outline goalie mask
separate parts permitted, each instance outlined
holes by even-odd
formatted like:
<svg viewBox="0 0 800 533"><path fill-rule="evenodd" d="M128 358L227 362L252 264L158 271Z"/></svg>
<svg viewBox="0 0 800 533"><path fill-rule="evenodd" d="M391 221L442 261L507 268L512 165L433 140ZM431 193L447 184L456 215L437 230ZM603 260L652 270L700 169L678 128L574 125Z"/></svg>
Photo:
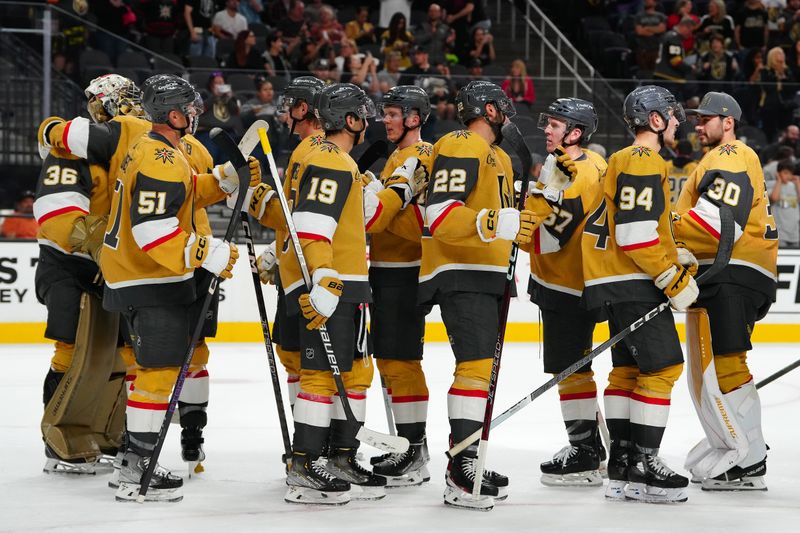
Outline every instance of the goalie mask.
<svg viewBox="0 0 800 533"><path fill-rule="evenodd" d="M106 122L119 115L127 115L140 117L145 114L141 104L141 92L131 80L116 74L107 74L93 79L84 91L88 101L87 110L93 121L99 123Z"/></svg>

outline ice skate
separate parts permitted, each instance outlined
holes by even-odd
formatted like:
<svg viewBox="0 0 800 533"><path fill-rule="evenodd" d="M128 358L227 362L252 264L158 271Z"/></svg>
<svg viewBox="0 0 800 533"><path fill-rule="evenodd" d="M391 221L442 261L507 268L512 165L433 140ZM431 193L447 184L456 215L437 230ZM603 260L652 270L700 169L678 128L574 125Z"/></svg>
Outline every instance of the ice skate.
<svg viewBox="0 0 800 533"><path fill-rule="evenodd" d="M350 492L351 486L349 482L332 476L325 468L323 463L316 457L300 453L294 453L290 462L290 466L287 471L287 490L283 499L289 503L335 505L342 505L350 502Z"/></svg>
<svg viewBox="0 0 800 533"><path fill-rule="evenodd" d="M354 500L376 500L384 498L386 494L385 489L387 482L386 478L375 474L366 469L359 464L355 448L333 448L325 465L327 472L339 479L349 482L351 486L350 497Z"/></svg>
<svg viewBox="0 0 800 533"><path fill-rule="evenodd" d="M202 433L202 428L184 428L181 433L181 437L182 459L188 463L188 477L191 479L192 475L202 473L204 470L202 463L206 456L202 447L204 440Z"/></svg>
<svg viewBox="0 0 800 533"><path fill-rule="evenodd" d="M480 495L476 497L472 494L474 483L477 458L475 452L465 451L449 461L446 476L446 487L444 495L444 503L451 506L473 510L486 511L493 509L495 500L499 492L496 486L484 479L481 485Z"/></svg>
<svg viewBox="0 0 800 533"><path fill-rule="evenodd" d="M142 475L150 462L151 458L140 456L133 452L129 451L125 453L119 473L119 484L115 496L117 501L137 501L141 487L140 483ZM177 502L183 500L182 486L184 481L179 477L174 475L159 465L157 463L145 497L145 501L167 502Z"/></svg>
<svg viewBox="0 0 800 533"><path fill-rule="evenodd" d="M608 484L606 488L605 497L614 500L625 500L625 491L628 481L628 471L630 458L628 448L612 443L609 457L607 467Z"/></svg>
<svg viewBox="0 0 800 533"><path fill-rule="evenodd" d="M588 444L581 444L577 445L569 445L563 448L549 461L540 464L542 474L541 483L547 486L564 486L587 487L602 485L602 477L599 470L600 464L600 458L596 449Z"/></svg>
<svg viewBox="0 0 800 533"><path fill-rule="evenodd" d="M628 469L628 484L624 492L626 498L651 503L676 503L688 501L688 494L686 489L688 485L688 479L672 471L657 455L645 454L635 454Z"/></svg>
<svg viewBox="0 0 800 533"><path fill-rule="evenodd" d="M67 461L60 458L49 446L45 445L45 451L46 461L42 472L49 474L66 474L80 476L92 475L108 473L109 469L97 468L101 466L98 461L76 460Z"/></svg>
<svg viewBox="0 0 800 533"><path fill-rule="evenodd" d="M768 490L765 480L766 468L766 457L763 460L751 466L744 468L735 466L724 473L713 478L706 478L701 481L701 488L705 491L764 491Z"/></svg>
<svg viewBox="0 0 800 533"><path fill-rule="evenodd" d="M386 478L387 482L386 488L418 486L430 480L430 475L426 466L429 460L424 443L410 444L407 451L403 453L387 454L383 461L374 463L373 473Z"/></svg>

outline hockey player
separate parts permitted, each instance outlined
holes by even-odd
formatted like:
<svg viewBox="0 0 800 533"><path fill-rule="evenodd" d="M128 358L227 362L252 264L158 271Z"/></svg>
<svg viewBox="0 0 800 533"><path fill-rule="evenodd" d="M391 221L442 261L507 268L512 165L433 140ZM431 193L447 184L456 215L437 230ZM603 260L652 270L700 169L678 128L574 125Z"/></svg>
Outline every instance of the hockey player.
<svg viewBox="0 0 800 533"><path fill-rule="evenodd" d="M545 133L548 156L538 182L546 186L557 179L572 182L551 204L553 211L534 232L532 242L524 247L531 255L531 270L528 292L541 311L544 348L544 366L547 373L558 374L592 350L592 336L598 313L583 309L580 305L583 282L581 254L581 236L589 210L598 203L602 195L601 177L606 169L605 161L598 155L581 148L597 129L597 116L592 103L576 98L560 98L549 105L539 118L539 126ZM596 387L591 366L587 366L558 384L561 410L570 443L541 466L543 485L559 485L591 486L603 484L599 469L605 454L598 431ZM540 189L534 187L527 203L532 211Z"/></svg>
<svg viewBox="0 0 800 533"><path fill-rule="evenodd" d="M448 393L448 412L452 441L459 442L481 427L499 324L499 312L512 241L526 242L530 240L533 228L533 214L513 208L513 173L510 158L500 147L502 123L515 114L513 103L498 86L489 82L473 81L460 90L456 100L460 120L467 128L445 135L434 145L432 175L428 186L425 212L426 234L423 238L420 274L419 299L421 304L438 304L456 360L454 381ZM499 493L498 485L507 486L508 478L487 471L478 498L472 496L477 448L472 446L449 461L446 476L445 504L483 510L491 510Z"/></svg>
<svg viewBox="0 0 800 533"><path fill-rule="evenodd" d="M693 159L692 154L693 150L691 142L685 139L678 142L676 146L676 156L667 162L670 187L670 207L674 211L679 196L689 175L692 173L697 166L698 162Z"/></svg>
<svg viewBox="0 0 800 533"><path fill-rule="evenodd" d="M371 233L370 252L370 285L373 297L371 307L371 331L379 373L390 399L397 434L407 438L411 444L407 451L401 454L386 454L374 458L374 472L387 478L387 487L418 485L431 478L426 466L429 461L425 436L427 413L428 390L421 364L425 322L425 316L430 309L417 305L417 290L421 255L422 213L417 201L395 193L391 190L381 191L380 182L386 182L396 175L397 168L406 166L422 174L416 186L423 189L431 168L432 145L421 140L420 129L427 119L431 109L427 93L417 86L396 86L383 95L379 108L389 141L397 145L381 172L376 195L372 196L373 184L368 185L365 191L365 216L367 233Z"/></svg>
<svg viewBox="0 0 800 533"><path fill-rule="evenodd" d="M709 321L715 373L703 373L703 395L708 388L726 405L727 418L720 420L720 410L713 408L714 414L701 412L701 422L708 433L728 436L730 426L738 428L733 446L721 445L718 438L706 443L711 452L702 462L687 459L687 465L695 476L701 478L703 490L766 490L766 446L762 432L760 400L746 361L747 351L751 349L750 335L756 322L765 316L776 295L778 236L764 182L761 165L755 152L735 136L742 111L738 103L727 93L709 92L703 98L698 109L691 111L699 115L696 129L700 142L710 149L687 181L676 208L681 217L673 224L676 240L683 242L699 261L702 269L715 255L719 237L719 210L722 205L731 210L735 221L735 243L729 265L701 288L697 306L706 309ZM738 460L724 462L732 448L736 451ZM718 464L708 464L709 458L720 459Z"/></svg>
<svg viewBox="0 0 800 533"><path fill-rule="evenodd" d="M111 188L108 183L108 174L104 166L90 163L63 150L43 148L42 154L44 161L38 184L34 211L39 227L40 258L37 264L36 279L37 298L48 307L48 320L45 336L56 341L55 350L44 384L44 403L46 407L73 360L78 323L81 312L81 294L86 291L102 297L102 286L98 281L97 262L110 205ZM94 123L103 123L118 115L141 116L140 94L133 82L119 75L111 74L93 79L85 91L88 100L87 109ZM78 462L62 460L57 451L46 444L46 472L94 473L98 455ZM44 426L58 425L58 420L66 416L59 407L54 407L55 416L45 416ZM73 438L80 441L86 437L71 436L71 430L63 427L65 449L73 448L75 443L68 442ZM101 439L100 445L114 446L119 436ZM117 396L102 397L97 404L116 403ZM105 453L113 453L113 449L105 448ZM75 424L77 420L70 416L70 423ZM98 378L107 381L108 376Z"/></svg>
<svg viewBox="0 0 800 533"><path fill-rule="evenodd" d="M625 328L666 299L676 310L685 310L697 297L698 289L690 270L680 263L671 232L668 204L669 192L666 163L658 153L665 143L672 143L676 128L684 118L683 110L669 91L659 86L642 86L629 93L624 102L624 119L635 135L634 144L613 154L609 159L603 187L604 197L587 220L582 239L584 283L583 300L588 309L608 310L611 335ZM613 367L605 394L606 419L611 439L606 497L627 498L650 502L686 502L688 480L669 469L658 454L668 415L672 387L682 372L683 357L672 314L665 311L612 348Z"/></svg>
<svg viewBox="0 0 800 533"><path fill-rule="evenodd" d="M135 142L124 158L112 201L112 212L105 234L101 265L106 281L103 305L108 309L122 312L134 343L138 368L135 388L129 396L127 407L127 448L120 473L120 481L116 496L119 501L134 500L138 496L141 476L150 461L169 398L188 340L198 316L194 269L203 267L215 275L229 278L238 253L235 247L211 236L197 233L193 225L194 209L219 201L238 189L238 175L229 163L215 167L211 174L195 175L178 146L199 111L194 107L198 97L192 86L177 76L163 76L144 85L143 106L152 122L152 131ZM182 480L157 465L146 498L151 501L177 501L181 499ZM258 166L251 168L251 187L261 180Z"/></svg>

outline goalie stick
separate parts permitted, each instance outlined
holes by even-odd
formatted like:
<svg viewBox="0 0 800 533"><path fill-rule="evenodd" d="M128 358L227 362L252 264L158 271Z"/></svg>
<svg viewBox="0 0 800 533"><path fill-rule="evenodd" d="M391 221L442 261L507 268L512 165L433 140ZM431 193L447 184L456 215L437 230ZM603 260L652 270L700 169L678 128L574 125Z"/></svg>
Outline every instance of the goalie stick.
<svg viewBox="0 0 800 533"><path fill-rule="evenodd" d="M759 389L765 386L786 374L799 367L800 367L800 360L798 360L793 363L765 378L756 384L756 389Z"/></svg>
<svg viewBox="0 0 800 533"><path fill-rule="evenodd" d="M325 352L348 423L359 428L355 438L361 442L387 452L396 453L403 453L409 448L409 441L403 437L394 436L369 429L356 419L351 408L326 326L324 324L318 329ZM312 286L312 282L292 217L282 187L276 187L276 191L306 287L310 291ZM267 157L273 178L279 183L277 169L268 138L264 129L260 129L259 134L264 152Z"/></svg>
<svg viewBox="0 0 800 533"><path fill-rule="evenodd" d="M498 426L561 381L574 373L613 345L623 340L630 334L639 329L656 316L669 308L668 302L663 302L627 327L600 345L591 352L539 387L510 407L491 421L492 428ZM720 237L717 253L713 262L697 279L697 284L707 282L727 265L730 259L734 242L734 221L732 213L727 207L720 206ZM461 452L481 437L480 429L445 452L448 457L452 457Z"/></svg>
<svg viewBox="0 0 800 533"><path fill-rule="evenodd" d="M490 431L495 397L498 381L505 334L509 312L512 286L515 282L515 269L519 247L518 242L512 242L511 251L508 266L504 291L499 312L499 325L485 407L483 424L481 430L476 465L475 480L473 484L473 496L477 498L480 494L488 451L488 442ZM504 139L509 143L522 162L521 177L521 187L517 203L517 209L521 212L524 208L532 164L532 156L519 130L515 124L508 120L502 127L501 131Z"/></svg>
<svg viewBox="0 0 800 533"><path fill-rule="evenodd" d="M209 286L181 367L171 396L165 416L158 434L154 451L140 480L140 488L137 502L143 503L162 448L187 375L193 354L195 345L199 340L213 296L221 279L219 276L214 276ZM240 192L247 189L249 182L249 170L246 164L236 167L239 179L239 190L234 211L230 219L223 239L226 244L230 242L236 229L238 218L236 213L240 211L246 195ZM218 128L213 128L210 134L212 140L226 155L233 156L239 153L233 140L222 130Z"/></svg>

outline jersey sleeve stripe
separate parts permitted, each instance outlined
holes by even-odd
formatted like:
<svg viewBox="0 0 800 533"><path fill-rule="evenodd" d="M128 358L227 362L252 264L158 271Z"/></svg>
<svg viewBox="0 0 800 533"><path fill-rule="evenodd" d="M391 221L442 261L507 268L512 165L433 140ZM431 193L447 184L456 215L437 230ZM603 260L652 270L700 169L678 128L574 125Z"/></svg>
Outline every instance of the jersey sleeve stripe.
<svg viewBox="0 0 800 533"><path fill-rule="evenodd" d="M335 233L338 225L337 220L330 216L312 212L304 211L300 212L296 211L291 215L295 224L298 236L311 235L315 237L303 237L315 240L319 240L323 239L332 242Z"/></svg>
<svg viewBox="0 0 800 533"><path fill-rule="evenodd" d="M689 216L694 220L710 234L719 241L720 235L719 231L720 225L720 221L718 207L701 197L698 201L695 207L688 212Z"/></svg>
<svg viewBox="0 0 800 533"><path fill-rule="evenodd" d="M34 201L34 216L39 224L52 217L71 211L79 211L89 214L90 200L84 195L75 191L66 191L64 192L54 193L41 196Z"/></svg>
<svg viewBox="0 0 800 533"><path fill-rule="evenodd" d="M622 250L629 250L643 248L655 245L659 242L658 227L658 220L646 220L640 221L628 222L616 225L615 230L615 239Z"/></svg>
<svg viewBox="0 0 800 533"><path fill-rule="evenodd" d="M62 134L62 142L67 151L71 153L71 150L68 142L69 132L70 128L71 130L72 121L68 121L66 124Z"/></svg>
<svg viewBox="0 0 800 533"><path fill-rule="evenodd" d="M422 230L424 226L424 221L422 213L420 208L417 204L413 204L414 212L415 215L420 228Z"/></svg>
<svg viewBox="0 0 800 533"><path fill-rule="evenodd" d="M658 398L646 396L635 393L631 393L630 397L631 400L649 404L669 406L670 404L670 398Z"/></svg>
<svg viewBox="0 0 800 533"><path fill-rule="evenodd" d="M173 238L182 232L180 228L176 217L170 217L168 218L144 221L131 227L134 239L138 246L145 252Z"/></svg>
<svg viewBox="0 0 800 533"><path fill-rule="evenodd" d="M449 396L450 395L481 398L488 398L488 391L482 390L478 390L458 389L452 386L448 391Z"/></svg>
<svg viewBox="0 0 800 533"><path fill-rule="evenodd" d="M327 238L325 236L313 233L303 232L297 232L298 238L310 240L332 242Z"/></svg>
<svg viewBox="0 0 800 533"><path fill-rule="evenodd" d="M391 399L392 403L401 403L422 402L426 402L430 399L428 395L412 395L410 396L392 396Z"/></svg>
<svg viewBox="0 0 800 533"><path fill-rule="evenodd" d="M366 219L365 229L368 230L380 216L383 210L383 205L374 195L365 195L364 202L365 200L365 221Z"/></svg>
<svg viewBox="0 0 800 533"><path fill-rule="evenodd" d="M595 399L597 395L596 391L589 391L585 392L566 394L559 394L560 401L581 400L588 399Z"/></svg>
<svg viewBox="0 0 800 533"><path fill-rule="evenodd" d="M653 240L646 242L625 246L620 246L621 250L626 251L631 251L650 247L658 245L661 239L657 238Z"/></svg>
<svg viewBox="0 0 800 533"><path fill-rule="evenodd" d="M90 121L85 118L79 117L68 122L64 130L62 140L66 149L71 153L77 156L86 159L88 152L88 146Z"/></svg>
<svg viewBox="0 0 800 533"><path fill-rule="evenodd" d="M429 224L431 236L432 236L439 225L454 208L460 206L464 206L463 202L455 200L449 200L447 202L426 207L426 215L428 219L433 221Z"/></svg>

